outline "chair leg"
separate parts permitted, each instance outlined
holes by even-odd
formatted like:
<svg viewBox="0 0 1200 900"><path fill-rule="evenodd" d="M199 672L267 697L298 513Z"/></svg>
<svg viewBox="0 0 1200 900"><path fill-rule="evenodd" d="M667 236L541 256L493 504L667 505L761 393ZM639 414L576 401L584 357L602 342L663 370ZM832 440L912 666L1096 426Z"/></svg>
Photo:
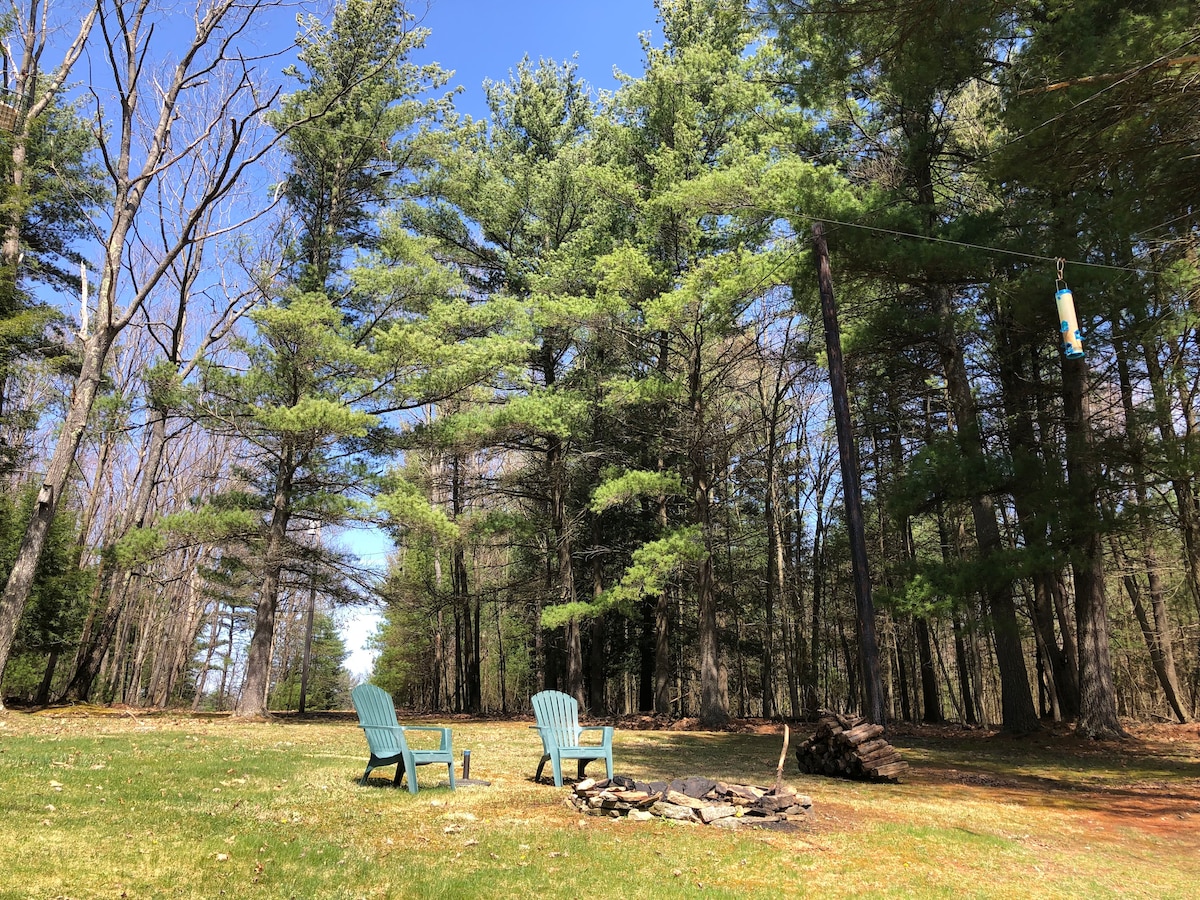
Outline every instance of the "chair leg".
<svg viewBox="0 0 1200 900"><path fill-rule="evenodd" d="M547 753L542 756L537 768L535 776L535 783L540 782L545 764L545 763L551 759L551 755Z"/></svg>
<svg viewBox="0 0 1200 900"><path fill-rule="evenodd" d="M454 763L450 762L448 765L448 779L451 790L456 790L456 782L454 770Z"/></svg>
<svg viewBox="0 0 1200 900"><path fill-rule="evenodd" d="M561 768L561 758L555 753L552 757L552 765L554 780L554 786L560 788L563 786L563 780Z"/></svg>
<svg viewBox="0 0 1200 900"><path fill-rule="evenodd" d="M406 760L402 765L408 780L408 788L410 793L414 795L418 793L419 788L416 775L416 766L411 764Z"/></svg>
<svg viewBox="0 0 1200 900"><path fill-rule="evenodd" d="M611 753L610 753L605 756L605 761L607 777L611 783L613 777L613 765Z"/></svg>
<svg viewBox="0 0 1200 900"><path fill-rule="evenodd" d="M360 786L366 786L369 775L373 768L369 763L362 777L359 782Z"/></svg>

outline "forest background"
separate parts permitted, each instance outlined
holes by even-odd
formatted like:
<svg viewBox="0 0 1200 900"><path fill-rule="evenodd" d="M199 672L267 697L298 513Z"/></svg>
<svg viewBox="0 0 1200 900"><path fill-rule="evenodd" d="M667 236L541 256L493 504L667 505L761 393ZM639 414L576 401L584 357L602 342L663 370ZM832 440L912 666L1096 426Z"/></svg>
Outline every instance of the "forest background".
<svg viewBox="0 0 1200 900"><path fill-rule="evenodd" d="M397 0L346 0L324 18L303 17L283 78L262 35L273 4L202 0L193 19L140 0L52 5L15 2L6 25L0 329L2 464L0 650L5 702L88 701L233 710L239 716L344 703L344 652L330 613L343 604L383 602L374 679L414 709L517 711L541 687L566 689L597 715L649 710L721 726L731 715L804 716L819 708L870 709L875 718L998 724L1017 734L1069 719L1091 737L1121 735L1121 717L1189 721L1200 703L1200 500L1198 496L1197 196L1200 188L1200 12L1193 3L659 0L661 42L644 39L642 68L609 92L589 92L572 61L526 60L486 87L487 117L459 114L444 70L421 52L434 39ZM811 233L824 222L841 319L873 608L864 622L846 519ZM383 579L327 537L337 528L380 527L396 545ZM1064 353L1055 289L1073 289L1086 356Z"/></svg>

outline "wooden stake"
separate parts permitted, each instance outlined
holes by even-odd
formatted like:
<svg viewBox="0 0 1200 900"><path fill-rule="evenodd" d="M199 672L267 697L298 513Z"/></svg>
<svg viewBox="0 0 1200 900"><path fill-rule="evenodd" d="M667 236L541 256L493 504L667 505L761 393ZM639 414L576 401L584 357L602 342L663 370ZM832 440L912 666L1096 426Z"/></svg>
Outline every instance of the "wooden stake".
<svg viewBox="0 0 1200 900"><path fill-rule="evenodd" d="M790 730L788 725L784 722L784 736L783 745L777 767L775 786L775 794L778 795L782 792L782 782L783 770L790 738Z"/></svg>

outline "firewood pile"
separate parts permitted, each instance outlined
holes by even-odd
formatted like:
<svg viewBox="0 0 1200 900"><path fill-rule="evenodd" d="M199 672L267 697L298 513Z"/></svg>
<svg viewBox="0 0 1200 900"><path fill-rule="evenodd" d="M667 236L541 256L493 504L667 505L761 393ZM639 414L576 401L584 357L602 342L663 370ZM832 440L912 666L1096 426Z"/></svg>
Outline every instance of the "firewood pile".
<svg viewBox="0 0 1200 900"><path fill-rule="evenodd" d="M819 719L816 732L797 747L797 758L801 772L862 780L897 781L909 768L889 742L883 738L884 726L867 722L864 718L827 713Z"/></svg>
<svg viewBox="0 0 1200 900"><path fill-rule="evenodd" d="M803 820L811 811L811 799L782 788L778 791L751 785L731 784L698 777L678 779L671 782L640 782L618 774L611 780L585 779L575 784L566 804L587 815L645 821L656 817L728 828Z"/></svg>

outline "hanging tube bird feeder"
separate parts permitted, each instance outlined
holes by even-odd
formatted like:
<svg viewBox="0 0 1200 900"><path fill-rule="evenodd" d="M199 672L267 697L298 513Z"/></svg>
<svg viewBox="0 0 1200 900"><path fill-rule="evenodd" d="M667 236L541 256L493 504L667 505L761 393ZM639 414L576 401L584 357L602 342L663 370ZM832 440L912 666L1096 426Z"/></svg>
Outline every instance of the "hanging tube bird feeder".
<svg viewBox="0 0 1200 900"><path fill-rule="evenodd" d="M1064 273L1065 259L1059 258L1056 262L1057 268L1056 289L1055 298L1059 320L1063 353L1069 359L1082 359L1085 355L1072 293L1064 281Z"/></svg>

